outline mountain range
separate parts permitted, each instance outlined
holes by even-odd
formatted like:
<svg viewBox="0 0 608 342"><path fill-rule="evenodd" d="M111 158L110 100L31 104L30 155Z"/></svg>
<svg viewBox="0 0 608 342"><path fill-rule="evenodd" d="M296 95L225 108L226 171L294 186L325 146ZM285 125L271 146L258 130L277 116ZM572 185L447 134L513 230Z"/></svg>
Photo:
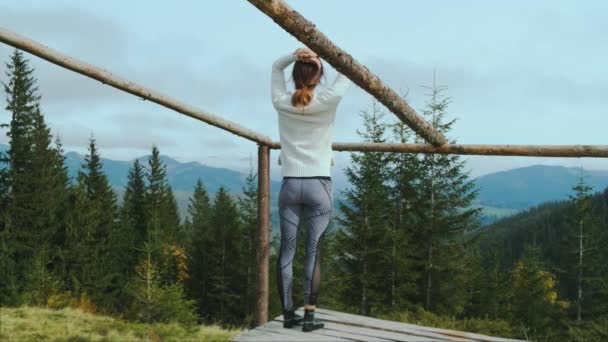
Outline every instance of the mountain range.
<svg viewBox="0 0 608 342"><path fill-rule="evenodd" d="M567 199L572 187L578 180L580 173L578 168L558 166L535 165L488 174L474 179L479 192L475 205L483 208L487 223L499 218L513 214L544 202ZM168 181L175 193L181 212L185 213L189 197L198 178L202 180L208 192L212 195L222 186L234 194L241 194L247 174L230 169L207 166L197 162L180 162L168 156L160 156L166 166ZM103 168L111 183L120 195L127 182L128 171L134 162L102 158ZM584 170L585 181L592 187L594 192L601 191L608 186L608 169L606 170ZM76 152L67 152L65 156L69 175L75 177L79 168L84 162L84 157ZM280 179L271 179L270 186L271 204L275 203L280 186ZM143 165L147 165L148 155L137 158ZM9 146L0 144L0 151L6 150ZM340 199L340 190L336 189L336 200Z"/></svg>

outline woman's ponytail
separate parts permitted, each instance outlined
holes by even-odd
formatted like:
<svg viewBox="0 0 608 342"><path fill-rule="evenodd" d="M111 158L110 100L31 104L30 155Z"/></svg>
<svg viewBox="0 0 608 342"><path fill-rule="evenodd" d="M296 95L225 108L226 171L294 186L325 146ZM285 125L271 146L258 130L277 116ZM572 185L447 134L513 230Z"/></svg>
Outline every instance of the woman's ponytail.
<svg viewBox="0 0 608 342"><path fill-rule="evenodd" d="M304 107L309 104L313 97L314 92L313 92L315 85L310 85L312 86L305 87L299 88L301 89L296 89L292 96L291 101L292 105L299 108Z"/></svg>
<svg viewBox="0 0 608 342"><path fill-rule="evenodd" d="M294 81L295 91L292 96L291 101L292 106L298 108L302 108L308 105L311 101L314 95L314 88L318 85L323 74L323 67L319 60L318 64L307 62L296 61L292 72L292 76Z"/></svg>

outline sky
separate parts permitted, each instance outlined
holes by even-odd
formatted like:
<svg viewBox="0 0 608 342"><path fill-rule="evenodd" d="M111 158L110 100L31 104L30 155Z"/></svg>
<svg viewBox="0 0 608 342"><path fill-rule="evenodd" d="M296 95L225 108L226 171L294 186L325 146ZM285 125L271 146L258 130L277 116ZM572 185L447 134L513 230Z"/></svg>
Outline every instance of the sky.
<svg viewBox="0 0 608 342"><path fill-rule="evenodd" d="M448 136L463 144L583 144L608 145L608 32L607 1L438 1L291 0L288 4L314 23L320 30L399 93L407 93L406 101L421 113L428 98L425 86L432 85L434 73L438 84L447 87L446 95L452 99L446 116L457 120ZM277 114L270 101L270 72L273 61L303 45L245 0L215 1L50 1L0 0L0 26L35 40L57 50L259 132L278 140ZM66 151L85 152L90 136L96 139L103 157L127 161L150 152L153 143L165 154L183 162L197 161L210 166L226 167L245 172L257 162L256 144L29 55L42 97L42 108L53 134L61 136ZM608 169L608 160L585 158L473 157L464 157L472 176L536 164L573 166L594 169ZM339 105L334 130L334 142L361 142L356 130L363 129L361 112L371 107L373 98L354 84ZM331 177L342 180L350 159L348 152L334 152L336 164ZM7 82L4 69L13 48L0 43L0 80ZM271 177L279 179L278 151L271 152ZM0 122L10 121L3 96L0 100ZM326 82L331 82L336 73L326 64ZM387 123L397 118L386 110ZM0 144L9 141L2 130Z"/></svg>

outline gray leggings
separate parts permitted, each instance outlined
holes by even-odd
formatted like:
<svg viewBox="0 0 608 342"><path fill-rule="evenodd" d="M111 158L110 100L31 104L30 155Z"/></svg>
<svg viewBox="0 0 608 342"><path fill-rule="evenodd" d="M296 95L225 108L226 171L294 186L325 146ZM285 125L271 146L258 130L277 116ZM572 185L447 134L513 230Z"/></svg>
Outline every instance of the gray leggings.
<svg viewBox="0 0 608 342"><path fill-rule="evenodd" d="M330 177L285 177L282 181L279 196L279 208L281 235L281 241L277 266L277 281L283 310L294 310L292 296L293 260L295 255L298 224L305 224L308 229L308 237L306 249L306 258L304 280L304 286L305 304L316 305L320 282L321 247L323 238L331 216L333 205L333 186Z"/></svg>

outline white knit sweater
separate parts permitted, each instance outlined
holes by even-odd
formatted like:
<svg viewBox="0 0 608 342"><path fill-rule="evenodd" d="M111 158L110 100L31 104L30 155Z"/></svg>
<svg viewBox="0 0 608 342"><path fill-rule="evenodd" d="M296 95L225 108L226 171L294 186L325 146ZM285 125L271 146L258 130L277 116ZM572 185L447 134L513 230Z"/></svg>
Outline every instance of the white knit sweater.
<svg viewBox="0 0 608 342"><path fill-rule="evenodd" d="M291 54L281 57L275 61L272 68L271 87L272 102L278 113L278 122L279 126L281 150L278 160L283 177L289 176L298 177L323 176L330 176L331 167L334 163L331 146L333 138L333 126L337 107L342 97L350 84L350 80L339 72L333 84L320 90L315 89L314 95L310 103L303 108L297 108L291 105L292 92L288 92L283 71L288 65L297 60L295 55Z"/></svg>

